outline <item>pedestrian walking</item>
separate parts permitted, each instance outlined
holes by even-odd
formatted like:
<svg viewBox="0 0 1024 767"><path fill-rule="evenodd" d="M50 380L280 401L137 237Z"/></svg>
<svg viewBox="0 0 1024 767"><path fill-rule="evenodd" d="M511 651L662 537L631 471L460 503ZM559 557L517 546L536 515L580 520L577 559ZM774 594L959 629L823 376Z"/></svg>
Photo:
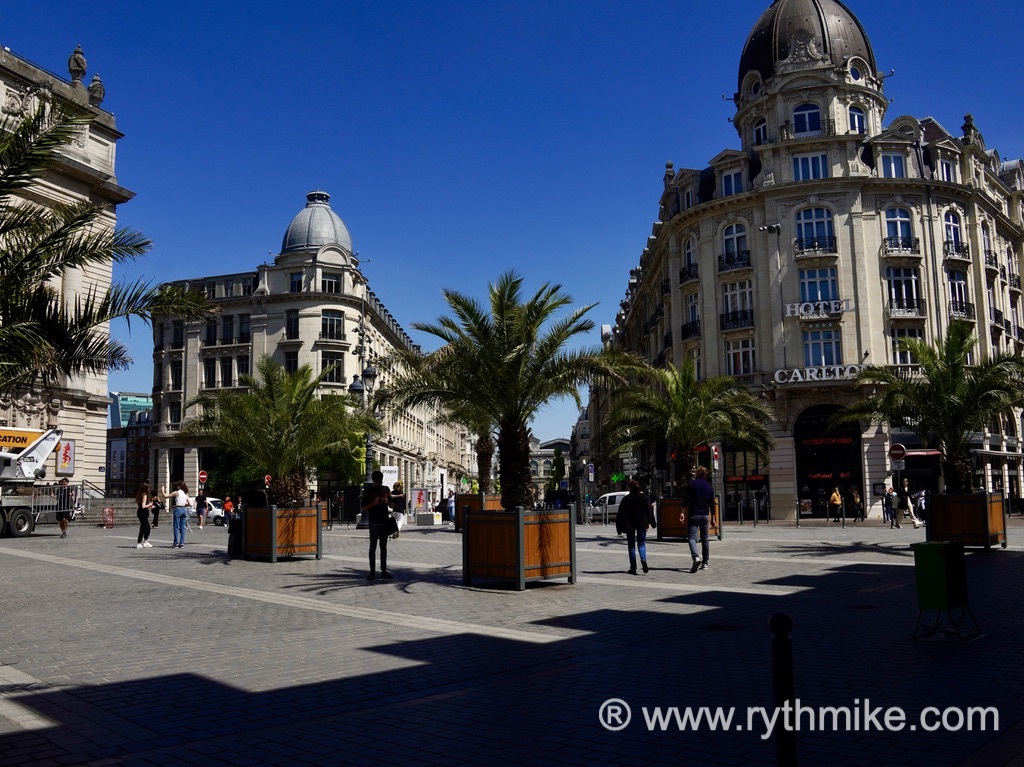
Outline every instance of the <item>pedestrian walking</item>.
<svg viewBox="0 0 1024 767"><path fill-rule="evenodd" d="M829 500L829 518L834 522L839 522L842 503L842 497L838 486L835 486Z"/></svg>
<svg viewBox="0 0 1024 767"><path fill-rule="evenodd" d="M882 501L883 521L888 523L892 526L895 519L894 501L895 495L894 487L889 486L883 496Z"/></svg>
<svg viewBox="0 0 1024 767"><path fill-rule="evenodd" d="M232 500L231 496L226 496L222 504L222 510L223 508L225 522L229 530L231 525L235 520L235 506Z"/></svg>
<svg viewBox="0 0 1024 767"><path fill-rule="evenodd" d="M628 482L629 492L620 502L616 518L616 528L618 533L626 535L629 563L629 574L637 575L637 551L639 554L640 563L644 573L649 571L646 555L646 535L649 527L656 528L656 522L651 504L641 491L639 482L631 478Z"/></svg>
<svg viewBox="0 0 1024 767"><path fill-rule="evenodd" d="M449 522L454 526L455 522L456 503L454 490L448 490L447 505L447 510L449 518Z"/></svg>
<svg viewBox="0 0 1024 767"><path fill-rule="evenodd" d="M204 488L201 488L198 493L195 499L195 507L199 530L203 530L207 509L207 497Z"/></svg>
<svg viewBox="0 0 1024 767"><path fill-rule="evenodd" d="M188 518L188 510L192 504L187 485L184 481L179 481L176 485L176 490L167 494L162 487L160 494L163 498L172 502L172 522L173 540L172 547L182 549L185 541Z"/></svg>
<svg viewBox="0 0 1024 767"><path fill-rule="evenodd" d="M898 499L897 504L895 526L897 528L901 528L900 520L904 516L909 516L916 530L922 524L920 519L914 514L912 499L912 494L909 483L909 479L905 477L901 487L897 494Z"/></svg>
<svg viewBox="0 0 1024 767"><path fill-rule="evenodd" d="M380 560L381 578L390 580L393 576L387 570L388 521L391 516L391 507L393 503L390 492L383 484L383 474L380 470L371 472L372 482L365 486L361 504L361 510L368 524L369 534L369 568L368 580L374 580L376 576L376 551L379 543L380 549Z"/></svg>
<svg viewBox="0 0 1024 767"><path fill-rule="evenodd" d="M851 487L850 502L850 511L854 522L864 521L865 517L864 512L864 508L859 491L855 488Z"/></svg>
<svg viewBox="0 0 1024 767"><path fill-rule="evenodd" d="M406 510L406 497L404 493L404 487L402 481L398 481L394 483L391 494L391 498L393 503L392 508L398 522L399 529L391 537L398 538L400 534L400 529L404 524L404 520L397 515L404 517Z"/></svg>
<svg viewBox="0 0 1024 767"><path fill-rule="evenodd" d="M680 522L684 520L684 516L688 511L689 545L693 562L690 572L695 573L699 569L709 569L709 559L708 527L712 507L714 500L714 489L707 480L707 469L702 466L697 468L694 479L690 481L687 490L687 512L681 515ZM698 533L700 538L701 549L699 557L697 545Z"/></svg>
<svg viewBox="0 0 1024 767"><path fill-rule="evenodd" d="M149 518L153 506L154 500L151 496L150 485L148 481L144 481L140 486L136 496L136 500L138 507L137 514L140 524L137 546L136 549L148 548L152 547L148 540L151 533L151 529Z"/></svg>
<svg viewBox="0 0 1024 767"><path fill-rule="evenodd" d="M75 501L75 497L74 490L70 487L68 478L64 477L60 482L55 491L56 501L56 516L61 532L60 538L65 539L67 536L68 522L73 516L73 512Z"/></svg>

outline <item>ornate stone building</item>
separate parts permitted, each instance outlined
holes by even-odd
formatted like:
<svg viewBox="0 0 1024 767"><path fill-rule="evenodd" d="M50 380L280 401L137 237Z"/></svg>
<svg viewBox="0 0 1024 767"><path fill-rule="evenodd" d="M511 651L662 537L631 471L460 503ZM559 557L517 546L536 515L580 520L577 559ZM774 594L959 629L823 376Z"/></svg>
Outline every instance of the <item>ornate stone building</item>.
<svg viewBox="0 0 1024 767"><path fill-rule="evenodd" d="M112 230L116 225L116 206L131 199L135 194L119 185L115 172L116 144L123 134L118 131L113 114L101 108L105 93L100 77L95 74L87 88L83 83L88 64L79 46L68 59L69 81L4 49L0 49L0 108L5 118L17 117L33 110L41 100L62 100L76 103L89 111L94 119L74 142L60 151L61 161L23 192L25 198L37 204L52 205L87 200L104 208L105 212L97 225ZM105 373L67 377L55 389L47 391L25 391L12 397L0 397L0 426L40 429L54 426L63 429L65 443L73 449L73 483L87 480L98 485L103 482L105 465L108 378ZM112 279L112 264L67 271L55 284L63 299L70 302L80 295L94 291L101 296L108 290ZM53 478L55 466L49 465L48 476Z"/></svg>
<svg viewBox="0 0 1024 767"><path fill-rule="evenodd" d="M229 388L245 391L239 384L240 376L254 372L258 358L268 354L291 372L307 364L316 375L333 364L337 368L322 384L323 393L345 393L375 358L386 356L392 348L414 348L412 340L369 287L345 224L329 205L329 195L321 191L309 192L305 206L287 226L279 255L254 270L181 280L174 283L202 288L219 313L207 323L168 318L154 322L154 402L153 465L158 486L184 478L192 487L201 468L209 468L199 445L185 443L179 435L181 425L193 416L187 403L203 390ZM426 487L439 497L476 466L466 432L437 422L437 413L422 409L389 414L385 420L385 434L374 441L374 459L383 466L396 466L407 488ZM381 372L374 387L385 384L386 373Z"/></svg>
<svg viewBox="0 0 1024 767"><path fill-rule="evenodd" d="M863 364L906 365L914 363L896 348L900 338L940 339L954 318L975 322L980 354L1024 349L1021 303L1021 256L1024 245L1024 166L987 147L970 114L954 133L931 117L899 116L886 124L885 84L864 28L848 8L835 0L775 0L756 21L740 56L732 122L741 140L739 149L723 149L704 170L666 167L658 214L607 341L641 352L656 365L693 358L701 376L731 375L771 403L776 416L771 426L777 444L767 464L722 444L720 470L715 473L728 520L767 488L774 515L819 514L827 492L834 484L858 488L878 514L878 487L892 479L887 447L896 440L911 448L904 470L918 486L937 488L938 461L909 434L890 434L882 429L829 429L828 417L860 394L850 381ZM976 469L978 484L1020 495L1019 417L976 435ZM662 488L671 494L678 484L663 456L647 455L651 472L663 465ZM613 457L600 455L599 483L616 469ZM606 409L599 391L591 396L590 420Z"/></svg>

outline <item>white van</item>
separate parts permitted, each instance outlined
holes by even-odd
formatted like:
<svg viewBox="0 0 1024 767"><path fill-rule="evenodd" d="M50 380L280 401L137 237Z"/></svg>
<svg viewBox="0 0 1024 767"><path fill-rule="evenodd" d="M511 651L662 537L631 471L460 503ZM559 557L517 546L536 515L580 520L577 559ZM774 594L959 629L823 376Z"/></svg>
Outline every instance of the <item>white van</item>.
<svg viewBox="0 0 1024 767"><path fill-rule="evenodd" d="M629 493L625 491L609 493L600 496L594 507L594 516L592 521L601 521L605 524L614 523L618 511L618 507L621 501Z"/></svg>

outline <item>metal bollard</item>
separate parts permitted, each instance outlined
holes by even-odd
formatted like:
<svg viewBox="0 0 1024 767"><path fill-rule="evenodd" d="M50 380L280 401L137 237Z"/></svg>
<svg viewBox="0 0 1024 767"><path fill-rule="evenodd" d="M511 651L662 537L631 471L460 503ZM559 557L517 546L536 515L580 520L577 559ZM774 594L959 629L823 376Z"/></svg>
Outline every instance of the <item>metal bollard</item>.
<svg viewBox="0 0 1024 767"><path fill-rule="evenodd" d="M787 613L777 612L770 617L769 628L773 635L771 646L772 680L774 703L777 711L781 709L789 711L790 715L783 718L783 724L789 723L790 727L777 727L775 736L776 740L776 763L778 767L796 767L797 763L795 706L795 692L793 668L792 643L789 634L793 627L793 620Z"/></svg>

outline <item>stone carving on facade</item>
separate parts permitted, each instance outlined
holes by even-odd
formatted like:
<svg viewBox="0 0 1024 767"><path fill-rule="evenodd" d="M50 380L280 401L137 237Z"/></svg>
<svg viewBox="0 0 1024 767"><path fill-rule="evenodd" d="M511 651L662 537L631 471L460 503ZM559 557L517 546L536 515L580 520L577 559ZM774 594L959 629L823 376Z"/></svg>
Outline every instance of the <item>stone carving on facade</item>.
<svg viewBox="0 0 1024 767"><path fill-rule="evenodd" d="M105 88L97 72L93 77L91 83L88 88L89 103L93 106L99 106L103 101L105 97Z"/></svg>
<svg viewBox="0 0 1024 767"><path fill-rule="evenodd" d="M875 208L876 212L880 212L891 204L901 205L920 206L923 198L919 195L875 195Z"/></svg>
<svg viewBox="0 0 1024 767"><path fill-rule="evenodd" d="M71 77L73 87L81 87L81 82L86 73L87 63L82 50L81 45L77 45L75 49L69 58L68 63L68 71Z"/></svg>

